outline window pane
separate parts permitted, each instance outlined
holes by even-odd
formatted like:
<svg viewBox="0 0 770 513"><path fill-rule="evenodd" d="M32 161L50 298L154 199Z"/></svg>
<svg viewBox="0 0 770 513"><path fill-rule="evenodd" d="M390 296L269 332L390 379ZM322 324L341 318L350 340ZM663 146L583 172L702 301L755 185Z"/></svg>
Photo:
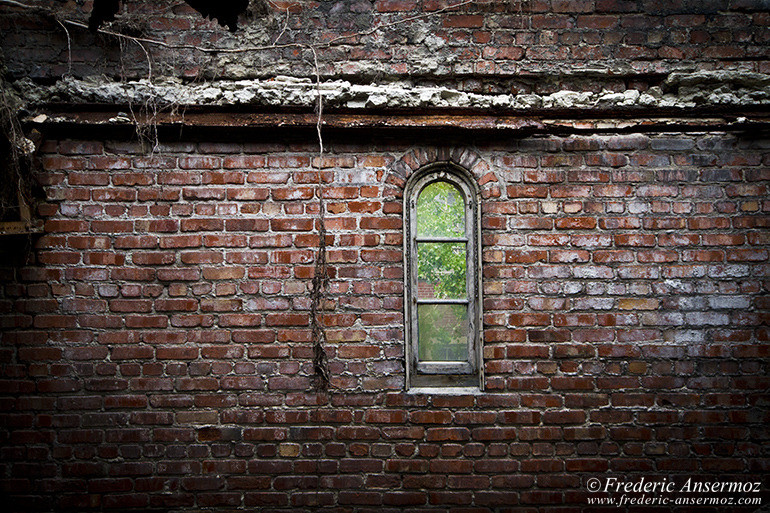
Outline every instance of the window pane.
<svg viewBox="0 0 770 513"><path fill-rule="evenodd" d="M468 357L467 347L468 327L468 305L429 305L423 304L418 306L418 333L419 361L467 361Z"/></svg>
<svg viewBox="0 0 770 513"><path fill-rule="evenodd" d="M417 237L465 237L465 230L464 201L461 192L453 185L447 182L438 181L430 184L423 189L418 198L416 209Z"/></svg>
<svg viewBox="0 0 770 513"><path fill-rule="evenodd" d="M466 289L466 243L418 243L418 299L463 299L467 298Z"/></svg>

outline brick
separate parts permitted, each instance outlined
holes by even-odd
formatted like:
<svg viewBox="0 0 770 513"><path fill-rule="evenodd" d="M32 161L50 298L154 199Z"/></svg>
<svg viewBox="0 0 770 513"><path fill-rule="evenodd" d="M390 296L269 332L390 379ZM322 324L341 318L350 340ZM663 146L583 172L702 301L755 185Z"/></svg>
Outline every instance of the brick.
<svg viewBox="0 0 770 513"><path fill-rule="evenodd" d="M604 152L602 153L585 155L585 161L586 165L591 166L614 167L621 167L627 165L629 161L628 157L622 154L614 153L608 153Z"/></svg>
<svg viewBox="0 0 770 513"><path fill-rule="evenodd" d="M375 9L379 12L386 12L411 11L416 7L417 3L415 0L377 0L375 4Z"/></svg>
<svg viewBox="0 0 770 513"><path fill-rule="evenodd" d="M509 185L506 190L509 198L546 198L549 193L549 188L544 186L535 186L529 185L525 186L513 185Z"/></svg>
<svg viewBox="0 0 770 513"><path fill-rule="evenodd" d="M577 26L580 28L597 29L604 30L615 27L619 22L619 16L603 15L581 15L577 17Z"/></svg>
<svg viewBox="0 0 770 513"><path fill-rule="evenodd" d="M375 424L383 423L388 424L401 424L405 422L407 417L407 412L402 410L368 410L365 415L365 418L367 422Z"/></svg>
<svg viewBox="0 0 770 513"><path fill-rule="evenodd" d="M266 316L266 326L305 326L309 325L309 319L307 314L295 314L271 313Z"/></svg>
<svg viewBox="0 0 770 513"><path fill-rule="evenodd" d="M409 417L411 421L420 424L448 424L451 420L451 413L448 411L418 411L410 413Z"/></svg>
<svg viewBox="0 0 770 513"><path fill-rule="evenodd" d="M444 18L443 23L443 27L464 28L477 28L482 27L485 18L481 15L451 15Z"/></svg>
<svg viewBox="0 0 770 513"><path fill-rule="evenodd" d="M564 181L565 175L563 171L524 171L524 182L535 183L556 183ZM552 162L551 165L571 165L567 162ZM548 165L547 163L543 165Z"/></svg>
<svg viewBox="0 0 770 513"><path fill-rule="evenodd" d="M68 184L73 185L83 185L87 186L102 185L108 185L110 182L110 176L106 173L82 172L72 172L67 175Z"/></svg>
<svg viewBox="0 0 770 513"><path fill-rule="evenodd" d="M666 150L679 151L690 150L695 147L695 140L691 138L666 137L664 138L653 138L650 142L650 147L654 150Z"/></svg>
<svg viewBox="0 0 770 513"><path fill-rule="evenodd" d="M55 220L46 220L45 227L46 232L86 232L88 229L88 223L84 221L68 220Z"/></svg>
<svg viewBox="0 0 770 513"><path fill-rule="evenodd" d="M472 431L472 440L483 441L508 440L512 440L516 438L516 429L513 428L503 427L494 428L489 427L475 428ZM470 461L466 462L470 465Z"/></svg>
<svg viewBox="0 0 770 513"><path fill-rule="evenodd" d="M385 492L383 496L383 504L390 506L408 506L425 505L427 498L427 494L424 492L392 491L389 492Z"/></svg>
<svg viewBox="0 0 770 513"><path fill-rule="evenodd" d="M538 217L534 218L519 217L511 219L510 226L511 230L549 230L553 228L555 222L551 219Z"/></svg>
<svg viewBox="0 0 770 513"><path fill-rule="evenodd" d="M313 227L313 219L274 219L270 221L270 228L275 231L310 231Z"/></svg>

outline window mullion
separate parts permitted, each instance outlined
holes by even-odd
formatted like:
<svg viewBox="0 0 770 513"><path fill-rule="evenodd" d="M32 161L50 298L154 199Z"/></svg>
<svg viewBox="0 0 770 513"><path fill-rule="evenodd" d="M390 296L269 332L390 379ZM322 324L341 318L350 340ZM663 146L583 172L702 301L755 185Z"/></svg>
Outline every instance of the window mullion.
<svg viewBox="0 0 770 513"><path fill-rule="evenodd" d="M416 242L421 243L468 243L469 239L468 237L415 237Z"/></svg>
<svg viewBox="0 0 770 513"><path fill-rule="evenodd" d="M409 270L410 280L409 286L410 294L414 300L414 306L411 310L409 330L412 335L410 342L410 348L411 352L410 359L410 372L417 372L419 361L419 349L418 345L419 341L417 301L419 293L418 290L418 248L417 225L416 196L410 199L410 238L409 242L410 250L409 258L411 265Z"/></svg>
<svg viewBox="0 0 770 513"><path fill-rule="evenodd" d="M471 301L466 298L457 298L435 299L434 298L428 299L422 299L416 298L417 304L467 304Z"/></svg>

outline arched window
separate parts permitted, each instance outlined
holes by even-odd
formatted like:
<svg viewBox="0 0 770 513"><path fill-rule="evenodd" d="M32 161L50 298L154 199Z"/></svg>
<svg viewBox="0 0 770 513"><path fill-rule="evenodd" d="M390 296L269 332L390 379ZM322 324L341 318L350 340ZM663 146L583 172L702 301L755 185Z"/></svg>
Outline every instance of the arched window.
<svg viewBox="0 0 770 513"><path fill-rule="evenodd" d="M405 191L405 288L407 380L409 388L432 387L481 387L481 331L479 209L479 193L476 185L463 170L451 165L441 165L419 171L411 177Z"/></svg>

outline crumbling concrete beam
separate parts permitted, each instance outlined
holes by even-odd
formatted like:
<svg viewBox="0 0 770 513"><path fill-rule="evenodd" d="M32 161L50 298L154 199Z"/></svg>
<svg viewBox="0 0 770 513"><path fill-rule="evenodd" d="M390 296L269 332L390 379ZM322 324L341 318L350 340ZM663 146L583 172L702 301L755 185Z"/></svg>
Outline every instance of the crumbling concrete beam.
<svg viewBox="0 0 770 513"><path fill-rule="evenodd" d="M636 110L753 107L770 105L770 76L756 73L732 71L673 73L660 85L641 90L629 88L623 91L584 91L562 90L548 94L485 94L444 87L419 86L404 82L363 85L341 80L325 81L317 85L311 78L278 77L268 80L221 81L202 83L185 83L176 79L145 80L118 82L95 78L86 80L65 78L52 85L38 85L29 80L17 82L17 87L32 108L54 103L119 105L186 106L212 107L237 106L283 108L288 107L313 108L321 94L325 108L360 111L406 109L454 109L520 113L555 110Z"/></svg>

